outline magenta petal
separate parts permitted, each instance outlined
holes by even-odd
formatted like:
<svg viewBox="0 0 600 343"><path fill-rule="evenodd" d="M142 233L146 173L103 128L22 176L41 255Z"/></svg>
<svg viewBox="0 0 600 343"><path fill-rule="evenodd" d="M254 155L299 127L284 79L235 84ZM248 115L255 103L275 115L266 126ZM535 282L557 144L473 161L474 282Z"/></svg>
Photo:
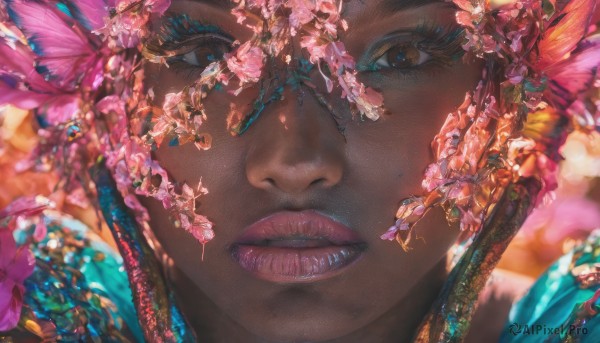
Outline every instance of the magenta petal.
<svg viewBox="0 0 600 343"><path fill-rule="evenodd" d="M0 331L7 331L13 329L17 324L20 318L23 301L24 287L9 280L0 281Z"/></svg>
<svg viewBox="0 0 600 343"><path fill-rule="evenodd" d="M33 216L41 214L44 210L48 208L49 204L48 200L39 200L31 196L21 197L15 200L7 206L7 207L0 211L0 219L11 216Z"/></svg>
<svg viewBox="0 0 600 343"><path fill-rule="evenodd" d="M22 284L23 280L32 273L34 265L34 258L32 253L25 247L16 248L16 244L13 235L12 231L2 227L0 230L0 331L7 331L15 327L18 321L20 316L23 298L24 288Z"/></svg>
<svg viewBox="0 0 600 343"><path fill-rule="evenodd" d="M21 283L28 277L32 274L35 267L35 258L33 254L28 247L24 246L17 247L18 248L12 264L8 266L7 277L13 280L18 283Z"/></svg>
<svg viewBox="0 0 600 343"><path fill-rule="evenodd" d="M0 321L2 321L3 317L2 313L6 311L10 304L12 297L13 289L16 284L14 281L7 278L2 279L0 276Z"/></svg>
<svg viewBox="0 0 600 343"><path fill-rule="evenodd" d="M8 272L7 269L10 264L12 264L12 261L16 253L16 243L14 239L12 231L6 228L0 228L0 282L4 275Z"/></svg>

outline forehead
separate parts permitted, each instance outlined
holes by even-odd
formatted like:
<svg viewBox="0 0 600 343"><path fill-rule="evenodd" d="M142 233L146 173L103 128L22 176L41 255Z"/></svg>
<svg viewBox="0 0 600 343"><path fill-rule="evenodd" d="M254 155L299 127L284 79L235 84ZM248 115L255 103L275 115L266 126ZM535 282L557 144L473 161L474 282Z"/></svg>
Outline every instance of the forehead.
<svg viewBox="0 0 600 343"><path fill-rule="evenodd" d="M401 11L407 9L414 8L437 2L444 2L444 0L343 0L345 6L350 9L357 10L361 9L362 10L369 9L383 12L394 11ZM225 9L234 7L234 2L227 0L190 0L188 1L203 3L216 7Z"/></svg>

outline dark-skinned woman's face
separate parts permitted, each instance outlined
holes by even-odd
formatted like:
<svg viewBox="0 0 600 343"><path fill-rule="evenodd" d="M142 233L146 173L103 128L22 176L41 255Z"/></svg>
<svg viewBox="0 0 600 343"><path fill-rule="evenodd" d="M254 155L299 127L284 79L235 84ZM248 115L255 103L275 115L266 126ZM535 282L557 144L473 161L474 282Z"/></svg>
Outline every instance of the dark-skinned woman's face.
<svg viewBox="0 0 600 343"><path fill-rule="evenodd" d="M380 237L393 223L400 200L419 193L424 170L431 161L430 143L448 114L461 104L466 92L474 88L481 75L481 65L464 63L456 51L458 30L452 6L445 2L402 0L353 0L344 2L343 16L350 28L339 36L359 67L358 79L383 94L387 113L376 121L353 117L347 101L340 98L339 89L328 95L316 67L310 74L314 85L336 112L337 119L307 87L286 84L281 100L270 103L245 133L236 137L228 132L226 120L231 104L249 111L259 91L257 86L234 96L224 90L213 90L204 101L207 112L204 128L213 138L211 150L200 151L192 143L171 148L165 144L154 155L175 181L195 185L201 180L209 192L199 199L197 212L206 216L214 223L215 238L203 247L188 233L173 224L159 202L143 199L150 212L152 229L173 262L171 278L186 313L198 330L198 336L211 335L211 323L232 322L250 336L270 342L315 342L347 337L395 311L400 314L416 306L411 322L417 324L444 276L445 255L458 236L458 230L447 225L442 211L432 211L416 227L410 251L404 252L396 242L384 241ZM319 277L265 278L242 267L235 259L235 244L246 228L260 219L282 211L295 212L312 210L343 224L356 233L362 243L359 258L338 270ZM192 20L217 26L225 35L209 41L197 39L198 48L187 49L177 68L148 64L146 68L148 83L154 90L159 105L167 93L178 92L194 81L209 60L227 51L231 38L244 42L251 37L251 32L231 15L229 1L195 1L174 1L167 15L187 14ZM297 47L293 57L295 62L308 54ZM428 295L428 301L410 301ZM295 37L292 45L299 46Z"/></svg>

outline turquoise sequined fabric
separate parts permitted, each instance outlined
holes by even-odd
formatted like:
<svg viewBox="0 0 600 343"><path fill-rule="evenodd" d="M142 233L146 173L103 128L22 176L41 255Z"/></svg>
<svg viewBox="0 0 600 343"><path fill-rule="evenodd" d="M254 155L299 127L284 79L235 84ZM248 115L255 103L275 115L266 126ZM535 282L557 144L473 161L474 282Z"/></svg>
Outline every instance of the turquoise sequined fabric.
<svg viewBox="0 0 600 343"><path fill-rule="evenodd" d="M131 293L121 257L97 235L80 222L63 216L45 217L47 221L48 234L42 241L30 244L36 259L35 271L25 282L24 306L19 326L22 330L27 331L49 341L72 342L144 342L132 301ZM31 227L14 232L18 244L24 244L26 237L32 237Z"/></svg>
<svg viewBox="0 0 600 343"><path fill-rule="evenodd" d="M584 243L578 246L555 262L535 283L525 296L513 306L500 340L501 343L524 342L584 342L595 343L600 342L600 318L597 314L600 310L600 299L594 295L600 291L600 230L595 230Z"/></svg>

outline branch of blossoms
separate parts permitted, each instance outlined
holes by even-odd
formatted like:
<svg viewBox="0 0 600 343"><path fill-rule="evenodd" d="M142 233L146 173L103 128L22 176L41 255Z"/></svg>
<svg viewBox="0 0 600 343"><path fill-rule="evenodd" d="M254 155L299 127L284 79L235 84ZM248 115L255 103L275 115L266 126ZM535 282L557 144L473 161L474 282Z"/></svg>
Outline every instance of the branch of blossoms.
<svg viewBox="0 0 600 343"><path fill-rule="evenodd" d="M30 2L17 0L9 4L11 17L2 20L3 33L0 42L1 58L0 102L27 109L36 109L36 115L41 125L39 132L41 140L28 162L19 164L20 171L32 168L52 171L62 175L61 187L71 194L86 194L93 198L94 187L84 171L102 155L111 169L127 206L133 210L139 223L147 227L148 214L134 194L156 197L176 218L177 222L203 244L213 237L210 223L206 217L195 214L195 198L207 192L200 184L196 189L185 185L177 187L170 182L166 173L150 155L151 145L129 136L131 132L140 122L139 117L133 116L131 124L127 119L127 112L141 112L148 107L142 85L143 75L130 50L137 50L140 42L148 36L147 21L154 15L160 15L170 6L170 1L162 0L133 1L129 0L115 0L88 2L68 2L69 12L63 11L50 2ZM210 146L210 138L193 135L194 140L199 147ZM62 32L60 39L49 34L58 30ZM43 22L35 19L38 14L44 17ZM152 182L160 178L157 186ZM34 40L36 45L26 45ZM54 29L44 30L45 25ZM69 68L70 64L81 68ZM58 56L76 56L71 58Z"/></svg>
<svg viewBox="0 0 600 343"><path fill-rule="evenodd" d="M561 9L556 9L552 1L516 1L491 11L489 2L482 0L453 0L460 9L456 15L457 22L467 28L463 48L469 52L464 58L476 57L495 60L503 67L505 81L495 90L490 70L484 71L484 79L475 92L468 93L463 104L450 115L432 144L436 161L427 168L422 185L425 195L404 200L397 211L397 222L380 238L391 240L396 239L406 251L412 236L412 227L434 206L443 205L449 221L460 221L461 230L476 231L480 229L487 214L491 211L508 184L522 178L537 176L542 182L543 188L534 204L553 198L551 191L557 187L557 165L561 158L559 150L565 141L570 120L577 111L575 127L593 128L598 117L592 114L598 107L577 99L593 80L596 68L600 63L600 44L595 36L582 40L587 32L594 3L590 0L571 2ZM540 40L537 51L532 48ZM547 23L540 27L539 22Z"/></svg>

